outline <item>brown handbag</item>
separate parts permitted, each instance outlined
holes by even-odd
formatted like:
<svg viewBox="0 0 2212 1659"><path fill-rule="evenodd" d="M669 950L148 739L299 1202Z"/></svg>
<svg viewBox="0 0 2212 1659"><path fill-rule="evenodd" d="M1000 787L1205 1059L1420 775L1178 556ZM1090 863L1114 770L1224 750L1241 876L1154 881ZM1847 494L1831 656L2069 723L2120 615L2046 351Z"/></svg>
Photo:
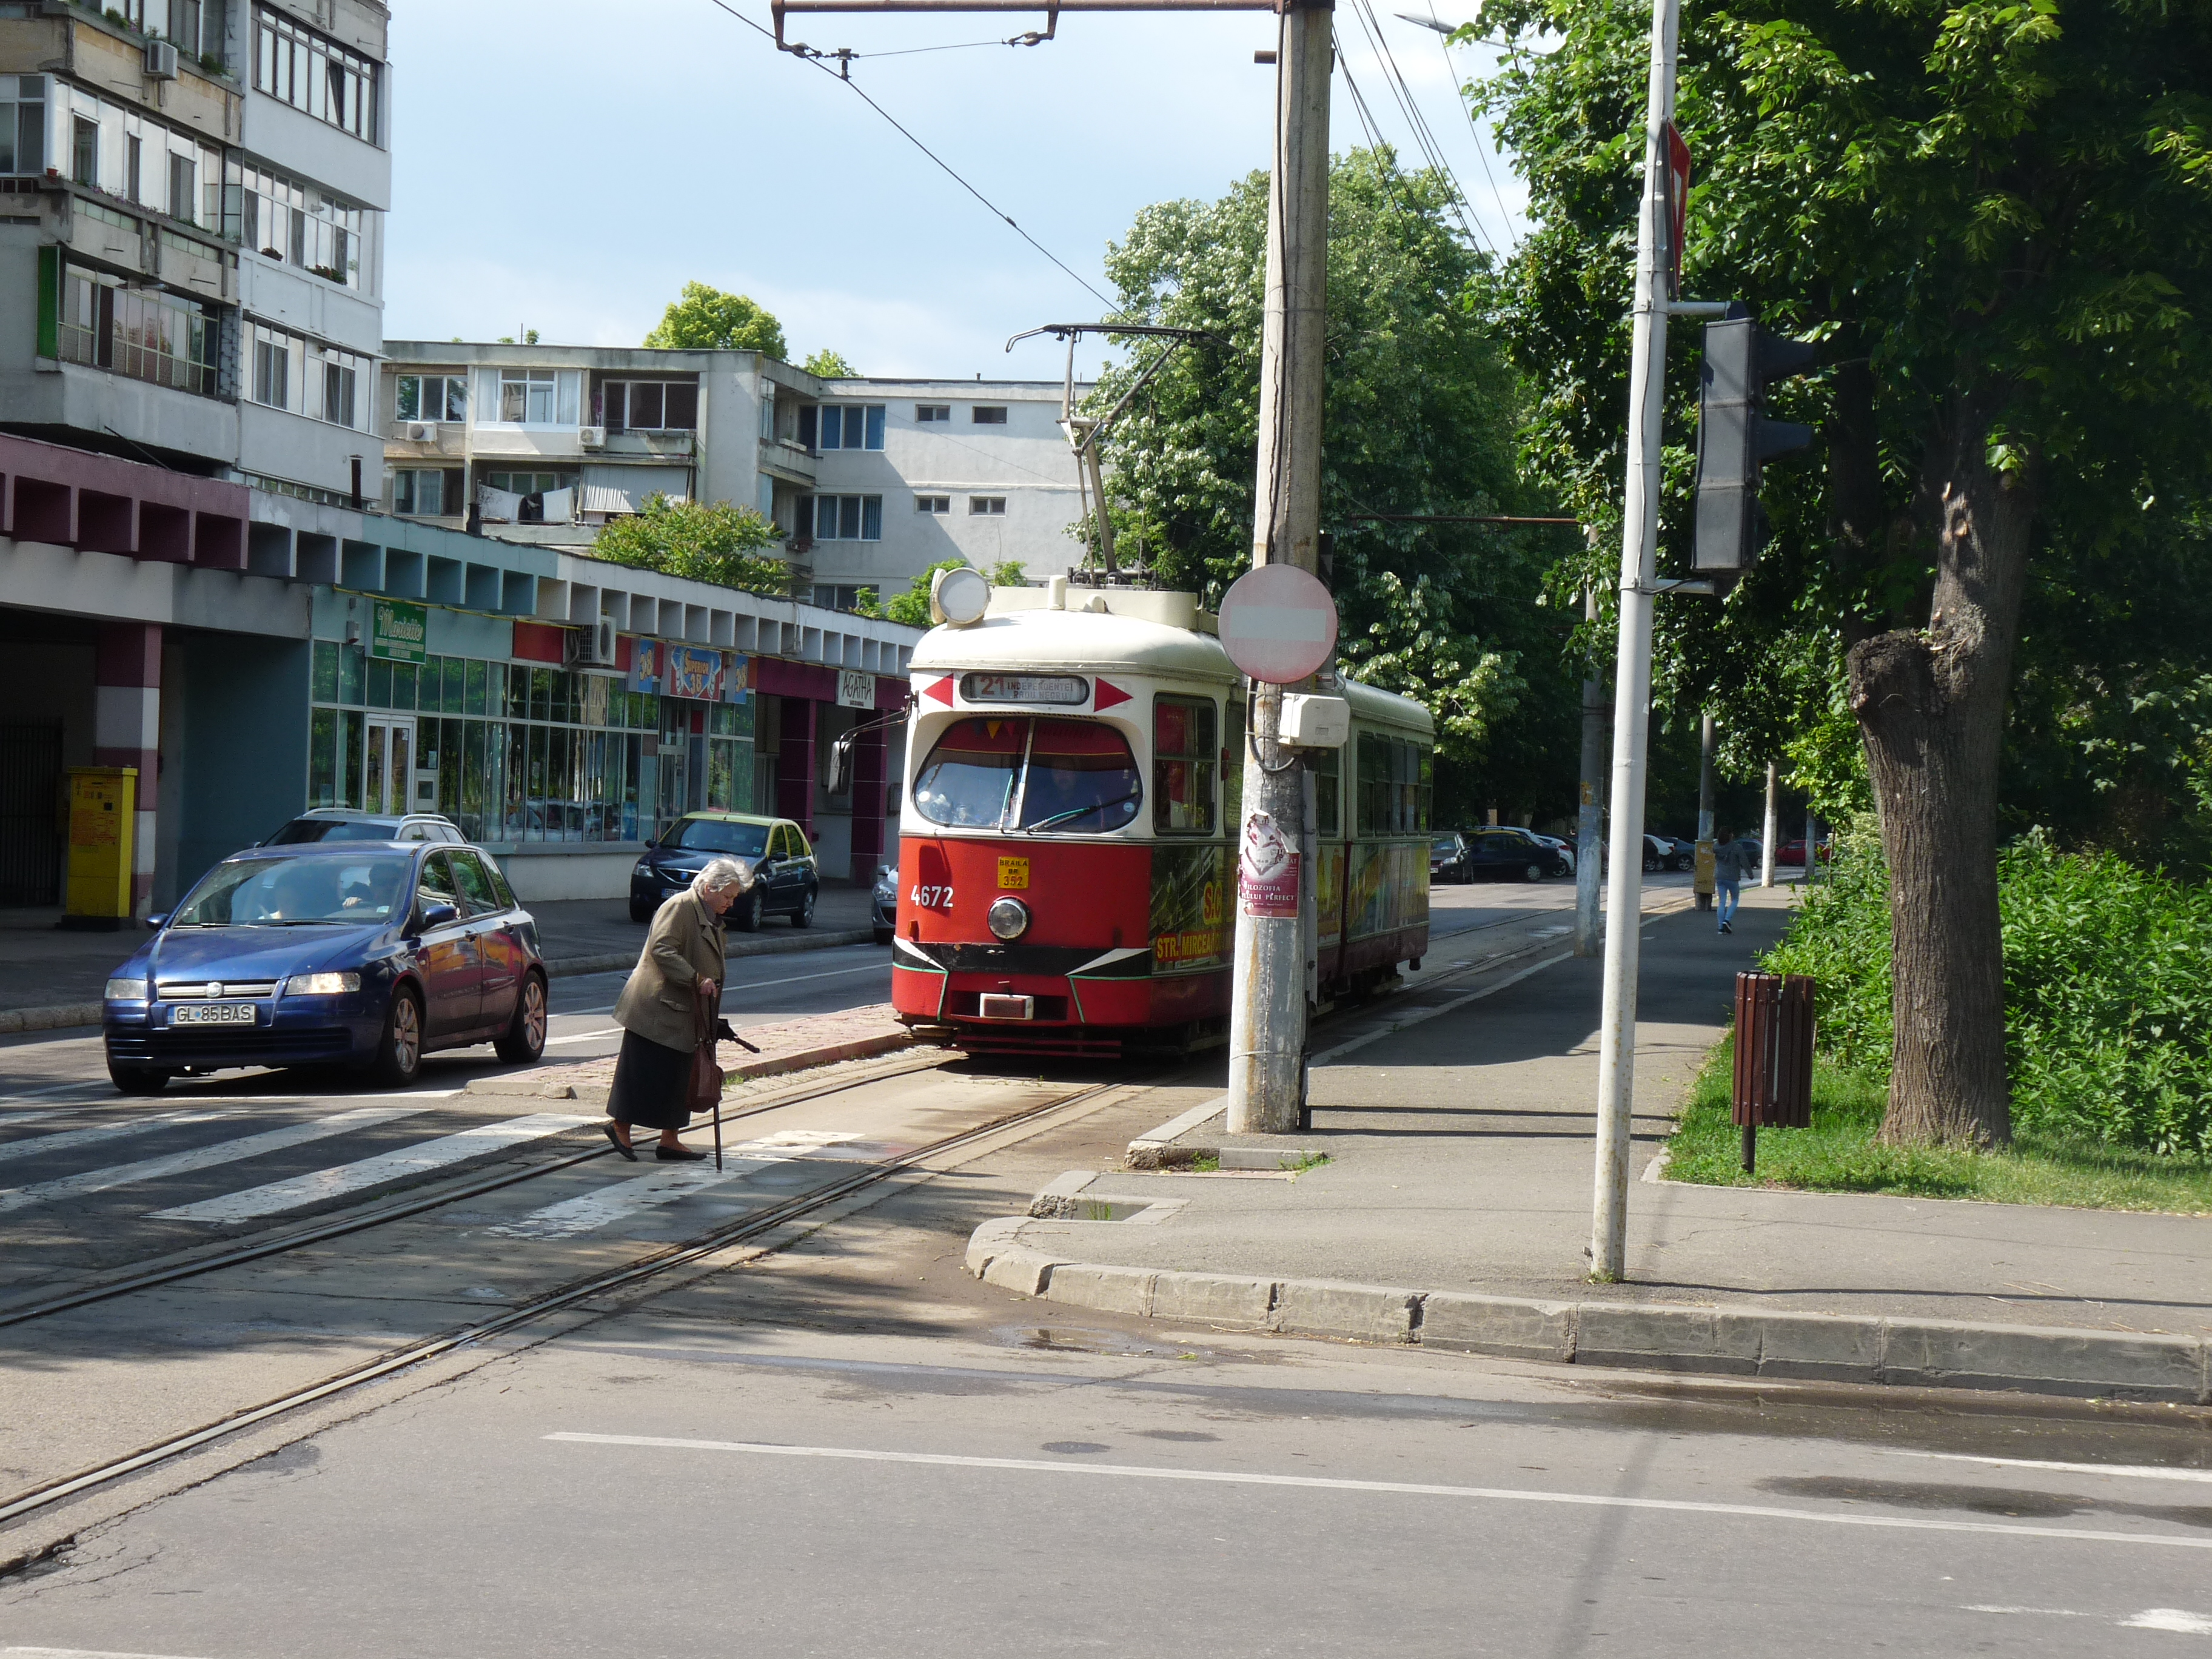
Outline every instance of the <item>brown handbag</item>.
<svg viewBox="0 0 2212 1659"><path fill-rule="evenodd" d="M719 1019L719 986L712 994L696 980L693 986L695 1046L687 1082L685 1099L687 1110L696 1115L716 1111L726 1084L726 1073L717 1063L714 1033Z"/></svg>

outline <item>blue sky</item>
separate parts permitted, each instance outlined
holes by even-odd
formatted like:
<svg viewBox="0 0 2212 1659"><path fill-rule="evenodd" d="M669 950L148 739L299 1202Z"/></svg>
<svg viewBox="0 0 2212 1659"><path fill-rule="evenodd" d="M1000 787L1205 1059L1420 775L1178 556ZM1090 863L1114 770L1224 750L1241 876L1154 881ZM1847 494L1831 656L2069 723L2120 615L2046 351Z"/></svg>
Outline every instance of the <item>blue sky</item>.
<svg viewBox="0 0 2212 1659"><path fill-rule="evenodd" d="M848 88L702 0L396 0L392 27L394 203L386 252L388 337L489 339L535 326L549 342L636 344L688 279L750 294L781 319L794 357L835 346L866 374L1057 377L1063 349L1042 340L1003 353L1006 337L1043 322L1095 319L1100 303L984 210ZM875 99L1056 255L1103 289L1103 253L1147 202L1216 195L1267 158L1274 72L1251 61L1275 40L1272 14L1064 15L1054 42L861 58L852 73ZM1444 57L1438 35L1396 20L1387 0L1374 8L1392 57L1465 189L1483 237L1502 240L1524 199L1510 170L1491 154L1487 175L1452 81L1488 67L1480 46ZM819 46L871 52L1000 38L1042 25L1042 13L940 17L795 16L787 33ZM1387 138L1415 156L1382 69L1349 9L1341 10L1332 142L1339 151L1364 141L1341 70L1348 69ZM1448 23L1472 15L1468 0L1435 0ZM766 0L733 0L748 15L767 21ZM1431 0L1395 0L1405 10L1427 14Z"/></svg>

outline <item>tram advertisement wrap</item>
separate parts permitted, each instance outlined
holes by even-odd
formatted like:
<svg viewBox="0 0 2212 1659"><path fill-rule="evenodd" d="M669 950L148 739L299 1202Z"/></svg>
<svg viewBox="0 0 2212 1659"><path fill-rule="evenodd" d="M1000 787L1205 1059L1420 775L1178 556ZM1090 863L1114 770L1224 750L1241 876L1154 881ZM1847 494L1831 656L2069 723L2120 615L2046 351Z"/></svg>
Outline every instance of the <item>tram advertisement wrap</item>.
<svg viewBox="0 0 2212 1659"><path fill-rule="evenodd" d="M1347 939L1364 939L1426 922L1429 914L1427 848L1425 844L1414 842L1361 842L1352 848L1350 887L1346 911Z"/></svg>
<svg viewBox="0 0 2212 1659"><path fill-rule="evenodd" d="M1316 945L1319 949L1330 950L1343 942L1343 905L1346 849L1342 844L1325 844L1318 849L1316 870L1317 921Z"/></svg>
<svg viewBox="0 0 2212 1659"><path fill-rule="evenodd" d="M1154 846L1152 853L1150 930L1155 972L1166 973L1217 968L1226 960L1229 931L1225 896L1228 882L1229 848L1218 842L1188 846Z"/></svg>

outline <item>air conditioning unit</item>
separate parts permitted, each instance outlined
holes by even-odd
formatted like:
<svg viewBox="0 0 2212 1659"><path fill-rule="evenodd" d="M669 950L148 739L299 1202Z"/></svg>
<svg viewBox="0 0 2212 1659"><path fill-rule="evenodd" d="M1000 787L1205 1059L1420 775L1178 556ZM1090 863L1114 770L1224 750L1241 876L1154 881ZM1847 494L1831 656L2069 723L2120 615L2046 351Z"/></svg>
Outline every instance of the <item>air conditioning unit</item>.
<svg viewBox="0 0 2212 1659"><path fill-rule="evenodd" d="M160 39L151 39L146 42L144 51L144 75L152 79L176 80L179 71L179 49L173 42Z"/></svg>
<svg viewBox="0 0 2212 1659"><path fill-rule="evenodd" d="M580 429L580 447L586 450L599 450L605 448L606 439L606 431L603 426L586 426Z"/></svg>
<svg viewBox="0 0 2212 1659"><path fill-rule="evenodd" d="M407 441L418 443L435 441L438 434L435 422L410 422L407 427Z"/></svg>
<svg viewBox="0 0 2212 1659"><path fill-rule="evenodd" d="M565 653L567 666L611 669L616 667L617 649L616 624L611 618L603 617L597 623L568 631Z"/></svg>

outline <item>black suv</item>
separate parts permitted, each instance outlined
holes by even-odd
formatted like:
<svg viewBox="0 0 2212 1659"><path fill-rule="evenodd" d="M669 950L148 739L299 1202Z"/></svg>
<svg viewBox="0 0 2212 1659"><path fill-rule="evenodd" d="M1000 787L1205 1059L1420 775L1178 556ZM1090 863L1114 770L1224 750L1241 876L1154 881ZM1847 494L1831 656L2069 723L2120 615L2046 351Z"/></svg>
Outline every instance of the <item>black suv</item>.
<svg viewBox="0 0 2212 1659"><path fill-rule="evenodd" d="M820 888L817 861L801 827L793 821L720 811L704 811L673 821L635 866L630 880L629 912L634 921L647 924L667 897L684 889L712 859L729 858L746 866L753 880L726 912L727 925L741 932L754 932L770 914L787 916L794 928L811 926Z"/></svg>

